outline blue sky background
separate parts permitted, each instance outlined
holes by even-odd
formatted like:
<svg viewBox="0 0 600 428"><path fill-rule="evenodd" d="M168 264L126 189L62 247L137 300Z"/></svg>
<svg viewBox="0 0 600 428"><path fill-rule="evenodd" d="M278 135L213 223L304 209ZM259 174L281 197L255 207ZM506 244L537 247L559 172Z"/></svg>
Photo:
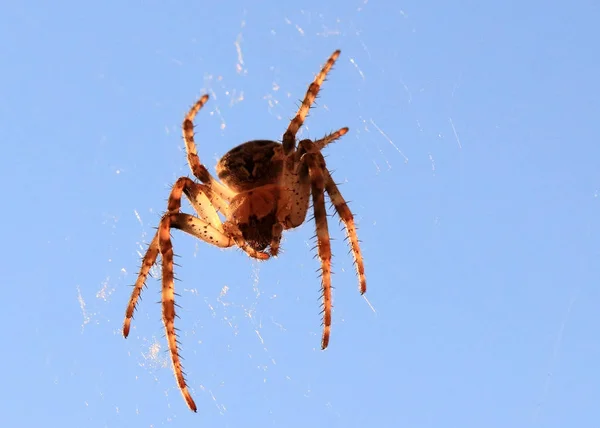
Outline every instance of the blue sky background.
<svg viewBox="0 0 600 428"><path fill-rule="evenodd" d="M247 2L11 2L0 12L0 128L3 151L0 179L4 199L2 256L3 326L1 426L14 427L254 426L291 427L600 427L600 194L598 2L471 2L315 1L297 2ZM170 184L188 172L179 128L187 108L205 91L213 96L196 121L200 158L212 169L219 156L244 140L280 138L314 74L336 47L343 53L301 135L316 138L345 125L351 132L327 151L327 161L357 217L366 263L369 301L362 299L338 222L333 219L335 308L330 349L320 352L319 284L310 222L285 236L283 257L260 264L238 251L213 248L175 232L174 243L181 267L177 268L183 362L200 412L193 414L185 407L170 369L160 317L160 283L151 279L127 341L120 334L124 310L143 250L165 206Z"/></svg>

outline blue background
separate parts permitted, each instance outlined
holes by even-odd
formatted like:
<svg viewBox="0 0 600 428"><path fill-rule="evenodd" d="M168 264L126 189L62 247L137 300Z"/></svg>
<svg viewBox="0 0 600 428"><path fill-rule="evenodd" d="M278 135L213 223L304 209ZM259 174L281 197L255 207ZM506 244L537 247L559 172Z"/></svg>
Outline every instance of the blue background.
<svg viewBox="0 0 600 428"><path fill-rule="evenodd" d="M424 2L338 1L309 2L59 2L21 1L3 5L0 15L0 103L2 219L3 369L0 408L1 426L122 427L145 426L400 427L600 427L600 221L598 17L598 2ZM350 133L326 150L328 164L355 214L366 262L368 301L360 297L343 233L332 216L335 304L330 349L320 352L319 284L312 221L285 235L282 257L260 264L236 250L218 250L175 231L180 318L182 355L199 414L188 411L172 376L160 316L160 283L150 279L127 341L120 334L124 310L143 252L166 205L170 185L188 170L179 127L186 111L206 91L212 98L196 120L200 157L211 168L228 149L250 139L280 139L315 73L336 47L343 52L301 134L314 139L347 125Z"/></svg>

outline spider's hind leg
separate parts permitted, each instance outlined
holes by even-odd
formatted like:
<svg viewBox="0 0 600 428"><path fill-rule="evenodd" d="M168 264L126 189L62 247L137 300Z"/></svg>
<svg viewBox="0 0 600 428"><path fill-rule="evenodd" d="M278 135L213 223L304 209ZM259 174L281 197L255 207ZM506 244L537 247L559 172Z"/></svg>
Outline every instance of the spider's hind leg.
<svg viewBox="0 0 600 428"><path fill-rule="evenodd" d="M357 230L352 213L346 202L332 178L328 170L324 168L325 182L325 188L336 211L341 220L344 224L354 260L354 263L359 282L359 290L361 294L365 293L367 288L363 257L361 251L359 241L357 234ZM323 157L319 152L318 156Z"/></svg>
<svg viewBox="0 0 600 428"><path fill-rule="evenodd" d="M310 144L306 142L309 152L302 157L308 166L310 178L317 238L318 255L321 262L321 275L323 314L323 325L322 350L328 346L331 327L332 296L331 289L331 248L327 220L327 216L325 204L325 191L329 196L331 201L345 226L350 244L359 281L359 290L362 294L366 292L366 280L363 259L352 213L327 169L324 157L319 151L314 152Z"/></svg>
<svg viewBox="0 0 600 428"><path fill-rule="evenodd" d="M321 282L323 314L323 329L321 345L322 349L326 349L328 345L330 336L331 326L332 295L331 286L331 257L332 257L325 202L325 179L324 172L325 166L324 159L318 154L305 154L304 159L308 165L311 184L311 191L313 199L314 218L316 229L318 256L321 262Z"/></svg>

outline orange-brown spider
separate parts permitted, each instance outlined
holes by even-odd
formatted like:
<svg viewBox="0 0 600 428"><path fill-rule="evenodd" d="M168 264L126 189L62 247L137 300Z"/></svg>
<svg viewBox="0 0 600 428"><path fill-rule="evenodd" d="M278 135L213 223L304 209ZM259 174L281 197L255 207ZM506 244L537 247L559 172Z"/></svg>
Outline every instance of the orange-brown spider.
<svg viewBox="0 0 600 428"><path fill-rule="evenodd" d="M333 53L309 87L302 103L283 136L282 143L268 140L254 140L237 146L224 155L217 164L217 174L222 183L215 179L199 159L194 140L193 119L209 98L203 95L188 112L182 126L188 161L191 171L201 184L187 177L178 178L169 195L167 212L161 218L158 229L147 250L127 308L123 328L123 336L128 337L132 317L149 272L160 254L162 258L162 315L175 376L179 387L190 409L195 412L197 407L188 389L182 370L174 322L175 318L173 252L170 236L171 228L181 230L208 243L224 248L236 245L253 258L265 260L278 254L282 232L299 226L304 222L309 206L309 199L312 194L318 253L321 263L322 279L323 319L322 350L327 347L330 337L332 300L331 291L331 252L325 203L325 191L346 228L358 276L361 295L366 291L364 266L353 216L326 166L321 150L348 132L346 127L315 141L305 139L296 144L296 135L319 91L321 85L340 54L339 49ZM180 212L183 193L196 212L196 216ZM223 222L219 213L226 218Z"/></svg>

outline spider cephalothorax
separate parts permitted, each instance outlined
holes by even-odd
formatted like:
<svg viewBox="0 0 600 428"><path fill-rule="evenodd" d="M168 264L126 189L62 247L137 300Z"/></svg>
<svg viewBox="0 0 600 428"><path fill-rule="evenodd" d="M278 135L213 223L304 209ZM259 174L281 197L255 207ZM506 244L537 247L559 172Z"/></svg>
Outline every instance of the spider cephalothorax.
<svg viewBox="0 0 600 428"><path fill-rule="evenodd" d="M366 289L363 261L352 214L327 168L321 149L348 133L348 128L343 128L318 140L302 140L296 144L296 136L327 74L340 54L339 50L334 52L309 87L302 104L283 135L282 143L266 140L254 140L233 148L220 159L216 168L219 181L215 179L199 160L194 139L193 120L208 99L208 95L202 96L192 107L183 121L183 132L189 167L200 183L184 176L177 180L170 193L167 211L162 217L157 231L146 253L126 311L123 334L128 337L132 317L149 272L160 254L162 259L162 310L164 323L175 375L180 389L190 409L196 411L196 405L190 394L183 374L174 324L175 317L173 255L170 232L173 227L215 246L224 248L236 245L253 258L264 260L277 255L283 231L297 227L304 222L309 208L309 200L312 196L318 255L321 262L321 279L323 306L323 333L321 342L322 350L328 346L331 326L331 252L325 204L326 192L345 226L359 279L359 292L364 293ZM192 215L180 212L182 195L186 196L197 215Z"/></svg>
<svg viewBox="0 0 600 428"><path fill-rule="evenodd" d="M257 251L263 251L272 243L274 230L278 222L277 216L278 204L281 200L279 180L283 167L284 156L281 144L273 141L265 140L257 140L241 144L224 155L219 161L216 168L219 179L229 188L239 193L232 200L229 207L230 213L228 220L240 230L244 239L250 247ZM272 246L270 253L275 256Z"/></svg>

